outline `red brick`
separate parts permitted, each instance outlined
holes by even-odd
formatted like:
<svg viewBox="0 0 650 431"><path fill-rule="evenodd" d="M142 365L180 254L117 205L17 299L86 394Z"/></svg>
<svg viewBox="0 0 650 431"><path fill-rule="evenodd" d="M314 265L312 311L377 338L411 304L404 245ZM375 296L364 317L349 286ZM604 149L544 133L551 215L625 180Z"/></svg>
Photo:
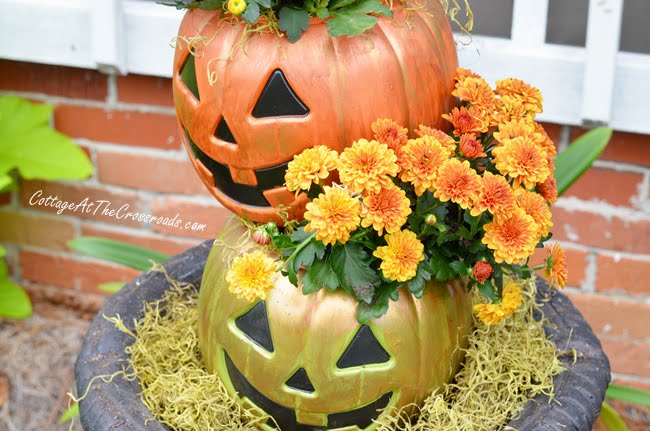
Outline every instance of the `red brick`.
<svg viewBox="0 0 650 431"><path fill-rule="evenodd" d="M644 166L650 166L650 153L649 149L650 143L650 135L646 135L622 132L615 132L600 158L600 159L633 164ZM579 128L572 128L572 139L575 139L587 131Z"/></svg>
<svg viewBox="0 0 650 431"><path fill-rule="evenodd" d="M141 272L127 267L89 260L80 260L71 257L57 256L50 254L28 251L20 251L20 262L24 279L32 282L96 293L101 292L96 288L100 284L110 282L127 282L138 276Z"/></svg>
<svg viewBox="0 0 650 431"><path fill-rule="evenodd" d="M211 196L193 168L190 160L180 160L144 155L137 155L103 151L97 153L98 175L101 182L133 188L150 190L169 193L194 194L201 194L207 196Z"/></svg>
<svg viewBox="0 0 650 431"><path fill-rule="evenodd" d="M103 188L78 184L68 184L39 181L24 181L21 187L21 202L24 207L36 210L52 213L57 213L60 209L35 203L41 198L56 197L61 201L79 205L88 197L88 204L93 203L92 207L85 207L91 212L84 212L82 207L74 211L67 209L60 214L69 215L85 219L101 220L110 223L140 227L141 223L124 217L127 212L138 213L143 212L140 201L135 193L119 192L113 192ZM112 217L107 211L116 211ZM39 191L43 191L40 195L36 195ZM98 201L108 201L108 203L102 203ZM30 204L31 200L36 204Z"/></svg>
<svg viewBox="0 0 650 431"><path fill-rule="evenodd" d="M602 337L601 343L606 354L609 358L613 373L625 374L646 377L650 377L650 361L646 359L650 358L650 343L639 343L623 340L618 340Z"/></svg>
<svg viewBox="0 0 650 431"><path fill-rule="evenodd" d="M564 248L567 260L568 276L567 286L580 287L585 280L585 275L587 264L586 258L588 254L587 252L580 250L568 249ZM536 249L535 253L531 258L528 266L536 266L542 264L548 256L548 254L545 249ZM539 277L545 278L543 270L537 272Z"/></svg>
<svg viewBox="0 0 650 431"><path fill-rule="evenodd" d="M129 243L154 250L171 255L175 255L181 253L190 248L200 244L199 240L184 239L186 240L167 238L161 235L149 234L144 234L132 235L128 233L105 229L89 225L82 226L82 236L93 236L106 238Z"/></svg>
<svg viewBox="0 0 650 431"><path fill-rule="evenodd" d="M152 201L152 211L155 216L181 220L178 224L180 227L166 226L159 224L152 224L153 231L180 236L184 236L205 239L211 239L215 237L232 213L216 203L210 205L198 204L193 202L171 198L163 198ZM193 230L185 228L186 223L197 223L207 225L203 230Z"/></svg>
<svg viewBox="0 0 650 431"><path fill-rule="evenodd" d="M650 254L650 220L625 221L617 217L606 218L600 215L583 211L570 211L557 207L552 208L554 226L553 231L555 239L568 241L611 250L642 254Z"/></svg>
<svg viewBox="0 0 650 431"><path fill-rule="evenodd" d="M622 386L634 388L642 390L649 391L650 393L650 383L634 380L626 378L614 378L612 383Z"/></svg>
<svg viewBox="0 0 650 431"><path fill-rule="evenodd" d="M0 193L0 206L2 206L9 205L12 201L12 196L11 192L7 192L3 193Z"/></svg>
<svg viewBox="0 0 650 431"><path fill-rule="evenodd" d="M570 294L570 298L586 319L596 334L608 336L627 337L642 340L650 338L650 304L635 301L627 299L596 295Z"/></svg>
<svg viewBox="0 0 650 431"><path fill-rule="evenodd" d="M96 71L85 69L4 60L0 60L0 89L14 91L40 93L57 96L95 100L105 100L107 96L107 76Z"/></svg>
<svg viewBox="0 0 650 431"><path fill-rule="evenodd" d="M54 115L54 121L57 130L74 138L84 138L96 141L102 142L149 147L165 149L180 149L180 140L176 118L172 115L152 113L144 113L132 111L107 111L101 108L63 104L56 107Z"/></svg>
<svg viewBox="0 0 650 431"><path fill-rule="evenodd" d="M650 260L640 260L603 254L597 255L597 274L596 289L599 291L622 291L634 295L650 295L650 264Z"/></svg>
<svg viewBox="0 0 650 431"><path fill-rule="evenodd" d="M35 216L13 211L0 211L0 241L29 245L38 246L54 249L63 250L67 249L66 242L74 237L74 228L72 223L63 219L50 216Z"/></svg>
<svg viewBox="0 0 650 431"><path fill-rule="evenodd" d="M630 206L633 197L638 197L639 191L639 187L643 180L643 175L635 173L623 172L600 168L591 168L565 192L566 196L573 196L585 200L594 200L603 201L612 205L621 206Z"/></svg>
<svg viewBox="0 0 650 431"><path fill-rule="evenodd" d="M118 100L122 102L131 103L153 105L173 106L172 82L171 79L147 76L131 74L126 76L120 76L117 78L118 96Z"/></svg>

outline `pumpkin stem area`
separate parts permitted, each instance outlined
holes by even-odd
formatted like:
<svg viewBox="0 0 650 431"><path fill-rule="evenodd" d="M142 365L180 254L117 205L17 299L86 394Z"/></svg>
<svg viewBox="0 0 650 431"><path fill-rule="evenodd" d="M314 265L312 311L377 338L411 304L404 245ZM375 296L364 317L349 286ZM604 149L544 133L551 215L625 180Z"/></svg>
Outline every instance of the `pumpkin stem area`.
<svg viewBox="0 0 650 431"><path fill-rule="evenodd" d="M487 326L475 320L475 329L469 337L469 346L465 353L465 361L454 381L444 386L440 392L431 396L419 408L417 417L408 417L400 411L390 411L379 416L379 431L405 430L410 431L440 430L477 431L498 430L519 414L528 400L539 394L553 395L553 377L564 370L558 358L562 353L544 332L545 319L536 320L532 314L541 312L535 301L536 288L534 278L526 280L512 279L520 288L524 297L524 304L511 318L494 325ZM166 274L170 287L162 299L145 305L144 317L137 322L135 330L135 342L125 349L130 356L129 373L133 372L142 385L142 401L151 411L157 420L176 431L231 430L254 430L269 419L242 407L229 395L225 386L217 376L206 371L199 348L198 327L198 291L193 285L177 283ZM480 294L474 294L475 304L482 301Z"/></svg>

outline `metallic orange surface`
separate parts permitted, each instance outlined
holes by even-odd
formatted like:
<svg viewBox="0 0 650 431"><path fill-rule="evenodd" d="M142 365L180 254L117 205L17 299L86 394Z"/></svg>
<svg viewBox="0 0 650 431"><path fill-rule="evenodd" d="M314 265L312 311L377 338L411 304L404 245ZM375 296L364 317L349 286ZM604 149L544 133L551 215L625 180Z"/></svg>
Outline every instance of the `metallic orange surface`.
<svg viewBox="0 0 650 431"><path fill-rule="evenodd" d="M472 321L471 300L462 280L445 283L428 283L422 298L417 299L401 288L398 302L390 302L388 314L367 324L390 358L387 362L339 369L336 364L360 327L355 316L357 301L341 289L332 292L325 289L306 296L283 276L278 279L266 302L268 320L273 346L272 352L251 341L234 322L256 305L229 292L225 277L230 263L234 257L255 247L248 230L235 218L225 226L208 259L203 277L199 302L199 335L201 350L208 370L217 372L231 393L235 392L225 361L225 352L252 386L269 399L293 410L301 423L317 426L327 425L327 414L349 411L371 403L386 393L392 393L388 407L403 407L412 403L421 404L427 396L454 376L462 359L459 349L465 348ZM308 394L287 387L286 382L300 367L305 369L316 392ZM376 428L374 424L364 429L368 431ZM262 429L273 429L261 424Z"/></svg>
<svg viewBox="0 0 650 431"><path fill-rule="evenodd" d="M439 1L428 0L420 10L403 11L395 2L394 18L381 17L377 26L358 36L334 38L327 33L326 22L315 18L311 19L309 28L297 43L291 44L286 38L268 33L252 33L242 46L244 24L233 25L226 19L220 20L220 12L193 10L187 12L178 33L185 41L179 39L176 47L173 84L175 104L180 125L187 150L197 171L201 171L189 139L208 156L238 174L233 180L242 184L255 184L251 171L285 164L304 149L321 144L340 150L359 138L372 136L371 123L378 118L390 118L410 129L417 128L420 124L442 127L441 115L451 110L455 70L458 66L454 40L448 21ZM309 110L308 115L259 118L253 117L252 112L271 74L278 69L282 71L292 89ZM257 222L280 221L275 208L246 205L216 187L207 175L199 175L209 190L226 207ZM196 52L194 60L199 97L198 101L180 75L190 55L186 41L194 39ZM274 202L293 202L292 216L300 217L304 211L304 197L296 201L286 189L282 198L274 190ZM237 144L223 141L214 135L222 117L226 120Z"/></svg>

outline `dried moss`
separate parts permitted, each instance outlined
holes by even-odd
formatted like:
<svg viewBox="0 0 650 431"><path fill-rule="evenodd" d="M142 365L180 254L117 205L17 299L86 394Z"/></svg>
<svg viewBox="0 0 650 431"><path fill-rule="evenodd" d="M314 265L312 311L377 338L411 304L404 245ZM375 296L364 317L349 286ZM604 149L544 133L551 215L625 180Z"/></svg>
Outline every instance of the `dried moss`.
<svg viewBox="0 0 650 431"><path fill-rule="evenodd" d="M380 431L402 430L409 431L448 430L479 431L498 430L519 413L528 399L540 393L553 394L552 377L562 371L556 347L544 334L542 323L533 319L535 287L532 281L518 282L525 296L524 305L514 316L500 324L487 327L476 321L477 328L471 336L465 364L454 383L445 386L440 393L429 398L421 408L419 418L411 420L398 413L383 420ZM174 431L239 430L256 430L255 424L266 420L241 407L229 396L223 383L204 369L198 343L198 294L192 286L180 284L167 278L174 287L162 300L148 304L145 315L136 325L137 340L127 351L131 356L131 367L140 380L143 388L142 399L157 419ZM480 302L479 294L474 298Z"/></svg>

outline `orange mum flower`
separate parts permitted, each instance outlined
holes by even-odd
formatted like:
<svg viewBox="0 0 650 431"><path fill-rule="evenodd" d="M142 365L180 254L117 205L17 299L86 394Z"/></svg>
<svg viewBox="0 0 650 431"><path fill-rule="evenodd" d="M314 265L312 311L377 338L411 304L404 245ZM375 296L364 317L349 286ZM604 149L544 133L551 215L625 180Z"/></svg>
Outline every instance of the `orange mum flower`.
<svg viewBox="0 0 650 431"><path fill-rule="evenodd" d="M532 188L538 183L544 182L550 174L546 152L540 147L533 142L522 138L510 139L508 143L494 149L492 153L494 157L493 161L498 169L503 175L507 175L515 180L515 185L523 184L527 188Z"/></svg>
<svg viewBox="0 0 650 431"><path fill-rule="evenodd" d="M434 196L444 202L451 200L453 202L458 204L461 208L466 209L471 207L474 199L479 192L481 182L480 177L475 170L471 168L468 161L461 162L457 159L453 158L446 161L439 170L437 179L434 183Z"/></svg>
<svg viewBox="0 0 650 431"><path fill-rule="evenodd" d="M442 117L454 125L454 136L459 136L466 133L482 133L487 132L489 121L485 122L483 120L484 112L475 107L465 108L464 106L459 108L454 108L450 114L441 115Z"/></svg>
<svg viewBox="0 0 650 431"><path fill-rule="evenodd" d="M372 194L365 197L363 201L364 205L362 209L362 227L367 227L372 226L382 236L384 228L389 234L399 231L406 222L408 217L411 213L410 202L406 196L405 191L396 186L387 189L383 189L377 194Z"/></svg>
<svg viewBox="0 0 650 431"><path fill-rule="evenodd" d="M552 217L551 212L544 198L540 195L534 192L529 191L519 188L515 193L517 206L522 209L533 218L538 228L538 237L542 238L547 236L553 224L551 220Z"/></svg>
<svg viewBox="0 0 650 431"><path fill-rule="evenodd" d="M564 289L568 279L568 275L565 252L560 245L556 243L550 246L547 244L545 248L549 255L547 259L547 267L545 271L545 275L550 278L551 286L557 286Z"/></svg>
<svg viewBox="0 0 650 431"><path fill-rule="evenodd" d="M487 157L487 155L484 151L482 144L477 140L476 135L472 134L463 134L460 139L459 148L464 157L468 159L474 159L483 157Z"/></svg>
<svg viewBox="0 0 650 431"><path fill-rule="evenodd" d="M469 77L476 78L482 78L480 75L468 69L462 68L460 68L460 67L456 69L456 76L455 78L457 82L461 82L465 80L465 79Z"/></svg>
<svg viewBox="0 0 650 431"><path fill-rule="evenodd" d="M481 183L479 191L471 211L471 216L477 216L486 210L495 215L504 215L508 213L514 208L515 200L515 196L513 191L504 177L500 175L495 175L489 172L485 172L481 179Z"/></svg>
<svg viewBox="0 0 650 431"><path fill-rule="evenodd" d="M389 279L394 281L403 282L408 281L416 275L418 265L424 258L424 246L418 239L415 233L408 230L403 230L385 236L387 246L378 247L373 254L377 257L382 260L380 267L384 276Z"/></svg>
<svg viewBox="0 0 650 431"><path fill-rule="evenodd" d="M531 118L531 117L521 101L513 96L504 96L496 101L496 113L493 114L492 121L492 125L497 125L501 123L505 123L511 121L517 121L526 118Z"/></svg>
<svg viewBox="0 0 650 431"><path fill-rule="evenodd" d="M377 119L371 126L375 139L381 143L385 144L397 154L398 154L403 146L407 143L408 138L407 134L409 130L403 127L391 119Z"/></svg>
<svg viewBox="0 0 650 431"><path fill-rule="evenodd" d="M495 216L494 220L484 226L485 234L481 241L494 251L494 256L497 263L505 262L509 264L515 263L532 255L538 242L537 233L538 229L533 218L520 209L516 209L506 216Z"/></svg>
<svg viewBox="0 0 650 431"><path fill-rule="evenodd" d="M354 192L361 193L365 192L370 193L379 193L382 188L387 188L394 184L390 176L396 176L399 169L396 163L397 157L393 151L385 144L381 144L376 141L368 141L365 139L360 139L344 150L339 158L338 170L341 182Z"/></svg>
<svg viewBox="0 0 650 431"><path fill-rule="evenodd" d="M266 299L270 290L274 287L274 282L276 267L275 261L260 250L255 250L254 252L245 254L234 259L231 267L226 276L226 280L229 284L229 291L235 294L240 298L245 297L250 303L258 299Z"/></svg>
<svg viewBox="0 0 650 431"><path fill-rule="evenodd" d="M324 145L320 145L313 148L305 150L301 153L295 156L288 164L285 176L286 187L290 191L295 191L297 195L300 190L309 190L312 183L318 184L322 180L328 177L330 172L336 169L338 154Z"/></svg>
<svg viewBox="0 0 650 431"><path fill-rule="evenodd" d="M501 144L505 144L511 140L517 138L525 138L528 140L532 140L536 143L541 143L543 136L535 136L535 131L534 122L526 118L519 118L510 120L503 123L499 124L498 129L494 134L494 138Z"/></svg>
<svg viewBox="0 0 650 431"><path fill-rule="evenodd" d="M519 287L514 283L510 283L504 287L502 294L502 300L501 304L502 308L511 314L518 309L521 305L523 301L523 296Z"/></svg>
<svg viewBox="0 0 650 431"><path fill-rule="evenodd" d="M527 111L534 113L541 113L543 98L539 89L533 87L521 80L510 78L501 81L497 81L496 86L496 94L503 96L509 95L518 98L523 104Z"/></svg>
<svg viewBox="0 0 650 431"><path fill-rule="evenodd" d="M541 147L551 156L553 156L557 153L557 149L554 143L550 138L545 130L541 124L534 122L534 128L536 133L540 134L543 138L540 143Z"/></svg>
<svg viewBox="0 0 650 431"><path fill-rule="evenodd" d="M401 156L400 165L401 169L400 178L404 181L413 184L416 193L419 197L428 189L432 191L434 182L438 176L438 170L451 155L450 151L443 147L439 141L430 136L424 136L414 140L409 140L407 144L403 149Z"/></svg>
<svg viewBox="0 0 650 431"><path fill-rule="evenodd" d="M458 81L452 94L462 100L480 108L486 113L491 115L494 110L495 102L495 95L487 82L483 78L477 77L466 77L465 79Z"/></svg>
<svg viewBox="0 0 650 431"><path fill-rule="evenodd" d="M358 228L360 221L359 217L361 204L358 199L352 198L347 190L341 188L325 186L324 192L311 202L306 205L305 219L309 221L303 230L306 232L317 232L316 238L326 244L335 244L337 241L342 244L346 243L350 237L350 233Z"/></svg>
<svg viewBox="0 0 650 431"><path fill-rule="evenodd" d="M557 202L559 196L557 188L556 180L553 174L550 174L546 180L542 183L538 183L537 188L541 196L548 201L551 205Z"/></svg>
<svg viewBox="0 0 650 431"><path fill-rule="evenodd" d="M414 130L415 134L419 137L429 136L434 138L439 141L442 146L448 149L450 153L454 153L456 149L456 143L454 139L446 133L440 130L426 126L420 125L418 129Z"/></svg>
<svg viewBox="0 0 650 431"><path fill-rule="evenodd" d="M474 310L477 315L480 319L485 325L491 325L499 323L509 315L507 310L505 310L500 304L496 304L493 303L489 304L478 304L474 306Z"/></svg>

